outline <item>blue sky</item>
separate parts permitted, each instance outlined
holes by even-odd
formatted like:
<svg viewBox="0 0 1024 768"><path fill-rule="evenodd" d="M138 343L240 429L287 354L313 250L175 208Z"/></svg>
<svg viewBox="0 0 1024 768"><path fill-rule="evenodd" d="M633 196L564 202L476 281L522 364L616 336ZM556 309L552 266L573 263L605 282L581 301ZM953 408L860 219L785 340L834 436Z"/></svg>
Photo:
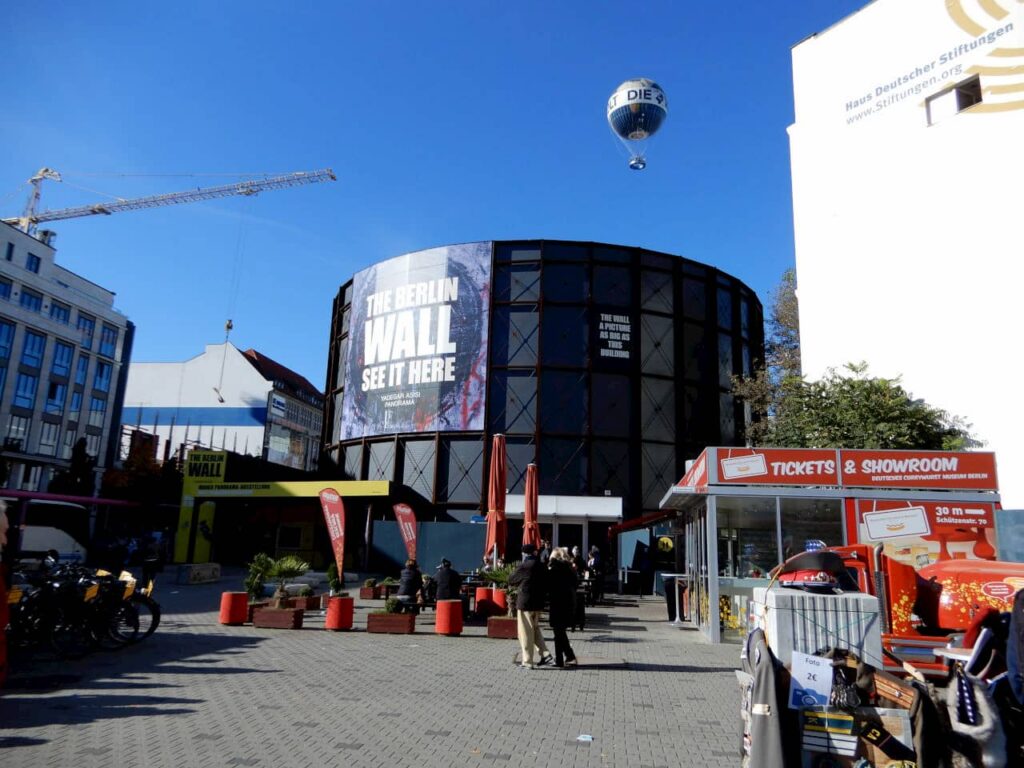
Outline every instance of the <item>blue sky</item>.
<svg viewBox="0 0 1024 768"><path fill-rule="evenodd" d="M476 240L526 238L595 240L656 249L715 265L749 284L764 301L794 260L787 127L793 120L790 47L863 6L863 0L614 3L457 0L446 2L182 2L173 3L20 3L8 9L2 34L5 103L0 160L0 214L19 215L29 189L22 183L43 165L62 171L66 183L44 183L43 209L229 183L240 175L334 168L337 182L198 203L56 222L58 263L117 293L116 306L137 325L134 360L182 361L223 340L225 319L233 319L232 343L255 348L324 386L331 302L341 284L370 263L423 247ZM620 82L639 75L657 80L669 97L670 117L650 145L647 170L631 172L605 121L605 101Z"/></svg>

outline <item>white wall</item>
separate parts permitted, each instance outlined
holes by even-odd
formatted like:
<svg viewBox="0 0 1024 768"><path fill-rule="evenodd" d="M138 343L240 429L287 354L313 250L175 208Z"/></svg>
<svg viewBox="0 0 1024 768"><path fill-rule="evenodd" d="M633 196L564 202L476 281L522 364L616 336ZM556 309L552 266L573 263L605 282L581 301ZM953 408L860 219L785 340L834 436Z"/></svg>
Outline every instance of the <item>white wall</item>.
<svg viewBox="0 0 1024 768"><path fill-rule="evenodd" d="M1024 507L1024 452L1019 443L1023 425L1015 390L1024 373L1018 337L1023 214L1019 193L1024 171L1024 5L1008 0L996 0L1005 13L1000 19L974 0L939 0L879 0L792 49L796 122L790 129L798 290L804 374L816 379L829 367L866 359L874 375L901 376L908 391L972 423L974 433L996 452L1004 507ZM926 99L978 72L984 90L982 103L929 126ZM1000 32L991 42L979 37Z"/></svg>
<svg viewBox="0 0 1024 768"><path fill-rule="evenodd" d="M144 431L157 434L161 441L159 451L162 458L164 441L170 439L173 452L186 437L186 425L188 421L188 439L208 446L261 456L263 446L264 426L246 423L252 420L246 416L239 417L240 409L262 409L264 422L272 383L265 380L232 344L206 345L205 353L182 363L153 363L131 362L122 417L124 427L140 426ZM224 402L219 402L217 388ZM174 419L173 435L170 429Z"/></svg>

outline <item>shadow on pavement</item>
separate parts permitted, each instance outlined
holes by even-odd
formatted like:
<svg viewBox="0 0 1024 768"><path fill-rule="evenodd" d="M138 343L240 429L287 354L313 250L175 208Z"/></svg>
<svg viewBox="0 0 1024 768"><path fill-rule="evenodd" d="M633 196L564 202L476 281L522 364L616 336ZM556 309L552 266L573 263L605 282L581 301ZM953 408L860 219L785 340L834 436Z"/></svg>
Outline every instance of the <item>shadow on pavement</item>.
<svg viewBox="0 0 1024 768"><path fill-rule="evenodd" d="M234 655L263 642L263 638L198 633L187 635L187 644L176 638L164 641L157 635L139 644L111 654L96 654L73 661L34 657L22 651L12 658L11 674L0 697L0 747L24 746L44 742L2 735L10 729L40 727L52 724L77 724L116 718L172 715L197 711L192 705L204 703L202 698L184 698L165 695L171 688L185 688L185 684L162 682L162 675L211 675L226 676L275 673L276 669L219 665ZM66 695L53 696L54 691L67 691ZM142 693L158 689L160 693Z"/></svg>

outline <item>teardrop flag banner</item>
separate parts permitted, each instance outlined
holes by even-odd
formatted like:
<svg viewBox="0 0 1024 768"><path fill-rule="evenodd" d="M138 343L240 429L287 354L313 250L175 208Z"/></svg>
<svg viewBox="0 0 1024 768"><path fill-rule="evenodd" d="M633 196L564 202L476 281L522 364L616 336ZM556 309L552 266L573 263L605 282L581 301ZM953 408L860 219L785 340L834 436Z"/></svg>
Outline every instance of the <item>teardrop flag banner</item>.
<svg viewBox="0 0 1024 768"><path fill-rule="evenodd" d="M343 503L339 494L333 488L325 488L320 492L319 496L326 524L331 541L339 574L339 577L343 572L345 524L345 512Z"/></svg>
<svg viewBox="0 0 1024 768"><path fill-rule="evenodd" d="M402 503L394 504L393 508L398 524L399 530L405 545L409 559L416 559L417 536L416 531L416 520L415 515L412 509L409 505Z"/></svg>

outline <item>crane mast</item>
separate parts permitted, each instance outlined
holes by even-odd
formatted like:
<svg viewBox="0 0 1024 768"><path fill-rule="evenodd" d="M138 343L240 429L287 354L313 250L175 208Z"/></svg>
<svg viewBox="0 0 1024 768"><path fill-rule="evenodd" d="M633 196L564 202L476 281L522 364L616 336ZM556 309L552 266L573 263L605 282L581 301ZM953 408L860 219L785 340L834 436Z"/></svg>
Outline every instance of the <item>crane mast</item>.
<svg viewBox="0 0 1024 768"><path fill-rule="evenodd" d="M336 176L331 169L293 173L261 179L244 181L220 186L80 206L50 211L36 212L40 196L41 182L45 179L61 181L60 173L45 167L30 179L33 189L22 216L1 220L30 234L34 232L39 223L100 214L109 215L117 212L199 201L235 195L251 196L267 190L277 189L336 180Z"/></svg>

